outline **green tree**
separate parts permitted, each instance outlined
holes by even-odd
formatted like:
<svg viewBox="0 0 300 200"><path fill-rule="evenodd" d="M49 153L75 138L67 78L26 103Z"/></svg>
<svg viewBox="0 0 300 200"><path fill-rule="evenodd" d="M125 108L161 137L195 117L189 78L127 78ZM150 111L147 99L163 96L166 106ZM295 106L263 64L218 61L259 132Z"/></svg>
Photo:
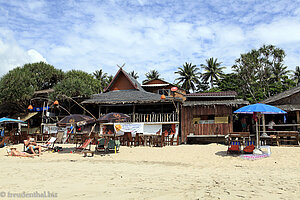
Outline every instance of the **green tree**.
<svg viewBox="0 0 300 200"><path fill-rule="evenodd" d="M215 60L213 57L206 60L206 66L205 64L201 64L201 66L204 70L205 71L202 75L202 78L204 82L210 82L211 88L215 87L214 86L214 81L216 81L218 82L220 77L224 74L222 70L226 67L220 67L221 64L222 63L217 61L217 57Z"/></svg>
<svg viewBox="0 0 300 200"><path fill-rule="evenodd" d="M150 70L150 71L145 74L145 75L148 81L149 80L158 79L160 76L159 72L156 70Z"/></svg>
<svg viewBox="0 0 300 200"><path fill-rule="evenodd" d="M10 71L6 74L0 79L0 91L1 89L0 98L0 102L2 106L4 112L13 114L19 112L25 112L29 104L29 100L32 98L34 91L42 90L51 88L60 82L64 78L64 73L60 70L54 68L54 66L47 64L43 62L27 64L21 67L17 67Z"/></svg>
<svg viewBox="0 0 300 200"><path fill-rule="evenodd" d="M259 50L254 49L247 53L243 54L236 60L236 64L232 66L233 70L237 73L239 80L238 84L239 88L243 88L243 95L251 102L258 102L264 99L281 92L292 87L296 84L288 80L288 72L287 68L283 64L285 53L283 50L272 45L263 45Z"/></svg>
<svg viewBox="0 0 300 200"><path fill-rule="evenodd" d="M93 94L95 94L99 91L101 87L100 82L96 79L94 79L93 75L87 73L79 70L72 70L67 72L66 72L65 76L66 78L64 79L58 84L54 87L55 92L52 95L53 98L65 95L69 97L78 97L85 98L89 97Z"/></svg>
<svg viewBox="0 0 300 200"><path fill-rule="evenodd" d="M295 84L299 84L300 76L300 67L298 66L296 66L293 76L293 80L297 83Z"/></svg>
<svg viewBox="0 0 300 200"><path fill-rule="evenodd" d="M132 71L128 74L131 75L134 79L138 79L139 77L137 73L133 70L134 71Z"/></svg>
<svg viewBox="0 0 300 200"><path fill-rule="evenodd" d="M188 92L190 92L190 90L195 91L196 89L196 85L200 83L199 78L200 80L200 75L199 68L195 67L197 66L192 64L193 63L188 63L186 62L183 66L178 68L178 71L175 72L175 74L179 74L180 77L175 79L175 81L179 81L176 83L179 84L181 83L181 87L187 91Z"/></svg>
<svg viewBox="0 0 300 200"><path fill-rule="evenodd" d="M96 93L102 93L105 88L107 87L108 83L108 76L106 72L105 74L101 68L100 70L96 70L93 74L95 78L99 81L99 86L100 84L99 91Z"/></svg>

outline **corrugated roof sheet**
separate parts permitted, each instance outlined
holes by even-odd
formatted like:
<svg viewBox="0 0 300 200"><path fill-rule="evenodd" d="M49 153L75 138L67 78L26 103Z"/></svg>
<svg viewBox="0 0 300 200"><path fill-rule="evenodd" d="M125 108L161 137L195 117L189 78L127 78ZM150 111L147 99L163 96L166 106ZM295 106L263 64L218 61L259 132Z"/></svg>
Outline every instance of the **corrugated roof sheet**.
<svg viewBox="0 0 300 200"><path fill-rule="evenodd" d="M186 94L187 97L213 97L215 96L220 97L224 97L222 96L226 97L237 96L237 93L234 91L225 91L223 92L214 92L200 93L196 93Z"/></svg>
<svg viewBox="0 0 300 200"><path fill-rule="evenodd" d="M293 88L283 92L271 97L266 99L261 102L263 103L270 103L275 102L279 100L290 96L299 92L300 92L300 86L297 86Z"/></svg>
<svg viewBox="0 0 300 200"><path fill-rule="evenodd" d="M219 105L235 106L237 105L248 105L249 103L249 102L242 99L237 99L233 100L229 100L215 101L185 101L183 104L183 106L202 106Z"/></svg>

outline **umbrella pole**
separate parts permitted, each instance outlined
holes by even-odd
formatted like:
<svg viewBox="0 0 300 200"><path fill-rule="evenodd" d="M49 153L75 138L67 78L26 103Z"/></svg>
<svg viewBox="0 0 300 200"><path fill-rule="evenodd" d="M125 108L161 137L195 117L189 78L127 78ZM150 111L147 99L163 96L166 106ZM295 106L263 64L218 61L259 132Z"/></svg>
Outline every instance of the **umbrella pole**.
<svg viewBox="0 0 300 200"><path fill-rule="evenodd" d="M265 116L266 115L262 114L262 118L263 132L264 136L265 134L266 129L265 124Z"/></svg>
<svg viewBox="0 0 300 200"><path fill-rule="evenodd" d="M259 138L258 134L259 136L258 129L258 123L256 120L256 144L257 142L256 147L259 148Z"/></svg>

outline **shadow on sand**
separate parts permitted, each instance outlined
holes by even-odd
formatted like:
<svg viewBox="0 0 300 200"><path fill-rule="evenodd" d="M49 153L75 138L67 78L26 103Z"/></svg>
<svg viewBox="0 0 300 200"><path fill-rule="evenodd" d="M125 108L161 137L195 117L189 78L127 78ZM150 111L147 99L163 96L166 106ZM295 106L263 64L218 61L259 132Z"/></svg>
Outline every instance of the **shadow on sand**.
<svg viewBox="0 0 300 200"><path fill-rule="evenodd" d="M216 152L215 155L225 157L238 157L242 154L239 154L227 153L227 151L218 151L220 152Z"/></svg>

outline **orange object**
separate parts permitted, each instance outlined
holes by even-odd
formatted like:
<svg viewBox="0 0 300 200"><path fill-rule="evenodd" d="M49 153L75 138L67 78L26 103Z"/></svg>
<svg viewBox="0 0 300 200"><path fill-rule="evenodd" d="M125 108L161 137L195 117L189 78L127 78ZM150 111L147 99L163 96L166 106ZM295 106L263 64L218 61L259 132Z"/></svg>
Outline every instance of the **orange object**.
<svg viewBox="0 0 300 200"><path fill-rule="evenodd" d="M30 104L28 107L29 110L32 110L33 108L32 104L31 106Z"/></svg>
<svg viewBox="0 0 300 200"><path fill-rule="evenodd" d="M53 104L56 105L60 104L59 103L56 99Z"/></svg>
<svg viewBox="0 0 300 200"><path fill-rule="evenodd" d="M161 99L166 99L166 97L163 93L161 96Z"/></svg>

